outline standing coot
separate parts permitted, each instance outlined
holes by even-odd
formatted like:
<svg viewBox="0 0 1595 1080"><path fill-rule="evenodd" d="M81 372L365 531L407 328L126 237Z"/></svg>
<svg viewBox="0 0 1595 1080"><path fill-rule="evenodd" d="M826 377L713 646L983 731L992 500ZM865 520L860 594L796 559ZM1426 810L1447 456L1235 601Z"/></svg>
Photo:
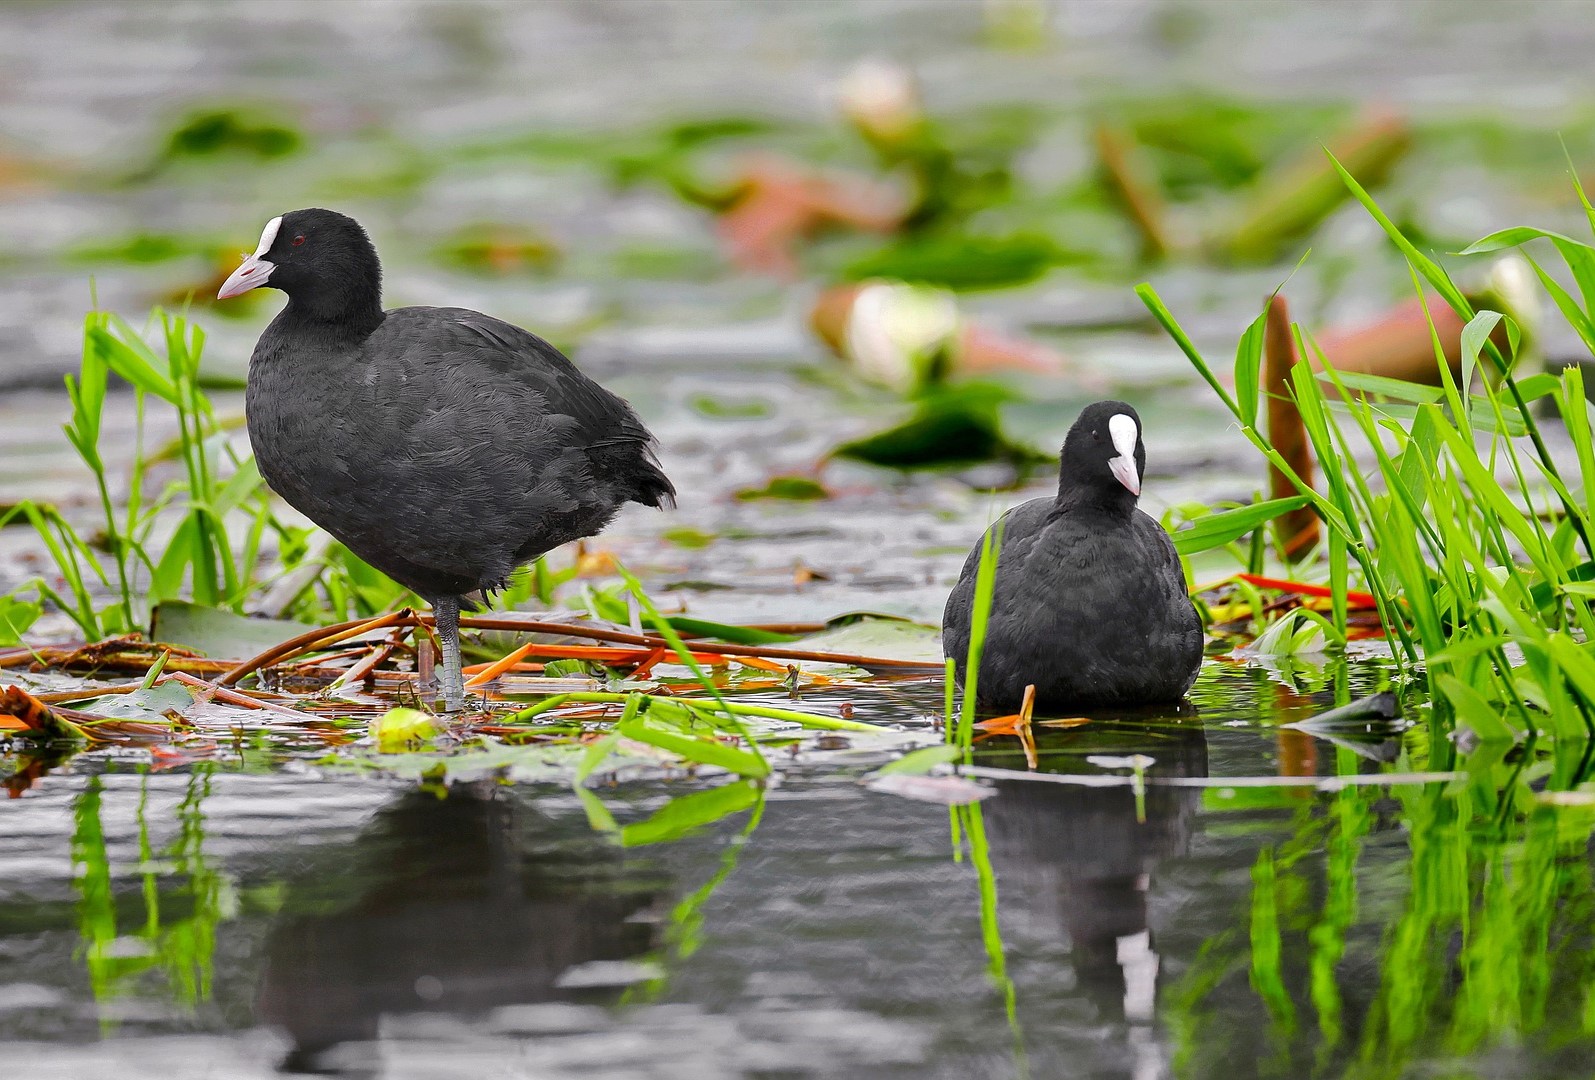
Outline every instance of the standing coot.
<svg viewBox="0 0 1595 1080"><path fill-rule="evenodd" d="M976 692L982 706L1017 709L1028 684L1035 684L1038 705L1053 708L1166 703L1180 701L1193 682L1202 658L1204 635L1170 537L1158 523L1136 508L1145 457L1138 414L1124 401L1104 401L1087 406L1068 433L1061 455L1058 496L1029 501L1005 514L993 597ZM944 612L944 651L955 660L959 683L965 678L972 611L981 546L977 543L967 560Z"/></svg>
<svg viewBox="0 0 1595 1080"><path fill-rule="evenodd" d="M520 328L471 310L412 306L384 313L380 301L380 263L368 235L354 219L325 209L303 209L270 220L254 253L225 281L217 296L226 299L263 285L285 292L289 302L263 333L251 358L246 397L247 426L260 472L272 489L367 562L431 602L442 644L446 709L459 710L464 702L458 635L459 609L473 591L501 588L516 567L564 543L595 534L630 500L658 508L673 504L674 488L655 461L652 436L627 403L587 378L552 345Z"/></svg>

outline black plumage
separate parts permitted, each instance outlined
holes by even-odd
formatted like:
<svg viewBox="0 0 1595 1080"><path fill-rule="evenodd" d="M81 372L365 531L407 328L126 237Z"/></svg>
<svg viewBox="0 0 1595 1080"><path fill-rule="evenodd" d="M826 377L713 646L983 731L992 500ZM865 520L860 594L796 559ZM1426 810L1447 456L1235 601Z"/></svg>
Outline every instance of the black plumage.
<svg viewBox="0 0 1595 1080"><path fill-rule="evenodd" d="M628 500L660 508L672 504L675 489L656 463L652 435L626 402L586 377L552 345L527 331L473 310L416 306L383 312L380 301L380 265L372 242L354 219L325 209L306 209L273 219L256 251L220 290L224 298L263 284L287 293L288 303L260 337L251 360L245 399L249 433L261 474L273 490L370 564L431 602L444 646L444 685L449 709L463 705L457 642L457 613L471 592L500 587L518 566L564 543L600 532Z"/></svg>
<svg viewBox="0 0 1595 1080"><path fill-rule="evenodd" d="M1202 658L1204 635L1168 532L1136 506L1145 459L1139 416L1126 402L1106 401L1087 406L1069 432L1061 454L1058 496L1031 500L1004 514L993 598L976 689L982 707L1017 709L1029 684L1036 687L1037 705L1048 709L1137 705L1179 701L1193 683ZM955 662L960 685L965 680L973 605L982 544L974 545L945 608L943 649Z"/></svg>

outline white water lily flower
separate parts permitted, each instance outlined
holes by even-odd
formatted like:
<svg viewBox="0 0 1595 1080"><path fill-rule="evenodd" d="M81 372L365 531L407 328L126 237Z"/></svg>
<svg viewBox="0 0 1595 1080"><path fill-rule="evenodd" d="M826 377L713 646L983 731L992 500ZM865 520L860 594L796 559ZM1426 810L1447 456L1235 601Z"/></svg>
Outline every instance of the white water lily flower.
<svg viewBox="0 0 1595 1080"><path fill-rule="evenodd" d="M899 64L878 57L861 60L838 84L838 102L844 115L857 126L867 138L887 144L900 141L922 122L924 113L918 87L911 73Z"/></svg>
<svg viewBox="0 0 1595 1080"><path fill-rule="evenodd" d="M846 353L864 379L901 391L908 391L926 379L935 363L950 349L963 325L953 293L943 289L899 282L877 282L865 286L856 296L849 314L844 337Z"/></svg>

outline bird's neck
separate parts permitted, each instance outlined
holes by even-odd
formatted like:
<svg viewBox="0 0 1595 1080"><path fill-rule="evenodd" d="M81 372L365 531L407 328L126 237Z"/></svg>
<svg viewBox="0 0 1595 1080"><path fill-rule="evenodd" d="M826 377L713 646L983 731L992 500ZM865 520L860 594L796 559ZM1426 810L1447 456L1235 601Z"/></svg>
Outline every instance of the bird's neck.
<svg viewBox="0 0 1595 1080"><path fill-rule="evenodd" d="M322 336L340 339L362 340L373 332L385 318L378 290L362 291L310 298L291 296L283 312L285 319L296 328Z"/></svg>
<svg viewBox="0 0 1595 1080"><path fill-rule="evenodd" d="M1060 483L1056 504L1059 512L1071 512L1080 511L1100 514L1115 519L1130 520L1134 514L1137 506L1137 498L1117 483L1111 486L1078 483L1063 479Z"/></svg>

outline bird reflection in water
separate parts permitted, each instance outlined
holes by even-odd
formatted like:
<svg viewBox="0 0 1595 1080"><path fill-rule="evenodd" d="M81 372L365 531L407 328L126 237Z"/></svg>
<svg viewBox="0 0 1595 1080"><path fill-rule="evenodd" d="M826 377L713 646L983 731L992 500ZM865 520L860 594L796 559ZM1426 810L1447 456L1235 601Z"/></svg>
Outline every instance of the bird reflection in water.
<svg viewBox="0 0 1595 1080"><path fill-rule="evenodd" d="M667 884L652 867L595 837L579 814L554 820L506 791L487 796L457 789L444 799L419 791L406 795L377 814L349 855L347 870L333 878L322 874L294 883L267 945L267 965L257 1007L262 1021L285 1031L292 1044L281 1071L373 1075L382 1065L378 1040L383 1016L427 1012L474 1018L501 1006L556 1001L602 1002L619 996L613 979L581 979L579 969L602 971L601 962L634 959L654 946L655 923L644 915Z"/></svg>
<svg viewBox="0 0 1595 1080"><path fill-rule="evenodd" d="M1049 942L1066 936L1076 982L1070 996L1088 1000L1100 1024L1123 1022L1126 1044L1101 1041L1089 1051L1102 1056L1091 1075L1143 1078L1166 1075L1165 1057L1153 1029L1160 963L1148 902L1152 879L1160 862L1186 853L1201 800L1201 788L1147 785L1144 798L1144 821L1138 818L1137 800L1129 787L1094 787L1034 781L1004 781L982 808L999 895L1000 915L1011 946L1017 936ZM1177 724L1142 729L1093 725L1091 754L1144 754L1154 759L1148 778L1207 775L1207 744L1200 723L1193 718Z"/></svg>

